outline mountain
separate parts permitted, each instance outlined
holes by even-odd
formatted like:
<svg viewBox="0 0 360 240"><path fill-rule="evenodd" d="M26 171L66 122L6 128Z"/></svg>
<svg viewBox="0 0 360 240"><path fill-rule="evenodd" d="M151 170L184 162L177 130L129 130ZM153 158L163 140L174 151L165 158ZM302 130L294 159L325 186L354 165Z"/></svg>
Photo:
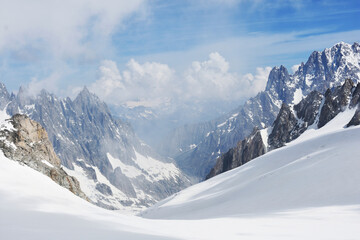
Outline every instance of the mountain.
<svg viewBox="0 0 360 240"><path fill-rule="evenodd" d="M5 108L9 115L14 115L18 113L25 114L42 125L46 130L56 153L59 157L66 172L79 180L81 187L90 200L100 206L112 209L134 210L146 207L184 188L189 185L189 180L176 166L171 160L160 157L147 145L136 136L130 125L112 116L106 104L101 101L97 96L89 92L86 86L73 101L69 98L60 99L44 90L38 95L34 97L30 96L24 88L20 88L17 95L8 93L3 83L0 89L1 98L0 107Z"/></svg>
<svg viewBox="0 0 360 240"><path fill-rule="evenodd" d="M271 240L334 239L353 239L360 235L358 224L360 220L359 207L360 190L358 185L359 179L359 127L351 127L320 136L313 136L308 140L270 152L238 168L186 189L159 205L143 214L148 218L156 218L163 216L162 220L145 219L137 216L127 216L115 211L108 211L93 205L59 186L46 176L28 167L6 158L0 149L0 226L1 238L9 240L24 239L46 240L81 239L93 240L102 239L112 240L119 239L164 240L185 239L214 240L221 239L236 240L240 238L255 240L267 239ZM185 218L189 220L165 220L169 218Z"/></svg>
<svg viewBox="0 0 360 240"><path fill-rule="evenodd" d="M313 91L296 105L291 105L283 104L276 119L271 127L262 130L254 129L253 133L238 143L236 147L232 148L218 159L215 165L207 176L207 179L224 172L240 166L259 156L264 154L269 151L279 148L299 137L308 129L321 129L339 114L349 114L351 117L345 126L359 125L360 97L360 83L355 87L351 79L346 79L343 85L329 89L323 94Z"/></svg>
<svg viewBox="0 0 360 240"><path fill-rule="evenodd" d="M234 146L252 132L254 127L265 128L271 125L275 120L281 108L282 103L289 104L295 104L299 103L301 99L312 91L324 92L329 88L339 85L346 79L350 78L355 82L359 82L360 78L360 46L357 42L352 45L342 42L320 52L316 51L311 54L306 63L302 63L294 74L289 74L286 68L283 66L273 68L269 75L265 91L261 92L253 98L251 98L242 105L225 115L212 121L184 127L178 129L166 139L164 145L170 143L171 145L167 147L173 151L168 154L175 158L180 168L190 175L200 180L204 179L215 164L217 158Z"/></svg>
<svg viewBox="0 0 360 240"><path fill-rule="evenodd" d="M330 213L340 206L352 208L349 212L355 211L359 214L355 207L360 205L360 188L357 183L360 179L358 172L360 168L359 154L360 134L360 126L344 127L351 119L356 109L351 109L340 113L320 129L308 129L302 135L285 146L267 153L239 167L188 188L160 202L141 213L143 217L154 219L210 219L222 217L234 219L241 218L258 223L257 217L262 216L271 217L275 215L285 217L284 223L294 218L300 221L301 217L290 215L306 209L310 212L322 209L322 213ZM318 230L306 230L315 235ZM342 237L335 234L334 239L342 239ZM297 231L294 227L289 234ZM323 220L319 222L311 222L316 225ZM241 225L234 225L239 229ZM324 227L322 233L327 232ZM288 239L289 235L283 238Z"/></svg>

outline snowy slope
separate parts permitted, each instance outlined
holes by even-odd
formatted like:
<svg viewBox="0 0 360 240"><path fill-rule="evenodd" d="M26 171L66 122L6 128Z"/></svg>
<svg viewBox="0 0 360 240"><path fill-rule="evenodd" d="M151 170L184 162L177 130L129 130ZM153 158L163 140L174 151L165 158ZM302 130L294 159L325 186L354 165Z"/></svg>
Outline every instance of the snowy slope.
<svg viewBox="0 0 360 240"><path fill-rule="evenodd" d="M139 239L143 240L152 239L189 239L193 240L224 239L250 239L254 240L259 239L353 239L360 235L358 224L360 220L359 205L327 207L303 209L275 214L268 214L262 213L232 217L197 220L153 220L130 216L125 216L113 211L109 211L95 206L75 196L65 189L59 186L44 175L18 163L6 158L0 152L0 227L1 239L13 240L18 239L38 240L45 239L61 240L66 239L85 239L89 240L96 239ZM234 211L238 209L236 201L232 201L233 205L226 204ZM227 178L213 177L223 182ZM203 195L205 204L210 197ZM201 184L196 186L200 187L205 191L205 187ZM209 208L208 212L216 210ZM218 215L214 211L212 215ZM219 217L225 214L218 214Z"/></svg>
<svg viewBox="0 0 360 240"><path fill-rule="evenodd" d="M291 210L315 207L350 205L360 204L360 187L358 183L360 179L359 171L360 167L359 157L360 153L360 127L351 127L346 129L342 128L351 118L354 113L349 109L335 118L319 130L310 129L298 138L284 147L270 152L238 168L191 187L163 201L146 211L143 216L150 218L183 219L199 219L215 217L236 217L248 214L278 213Z"/></svg>

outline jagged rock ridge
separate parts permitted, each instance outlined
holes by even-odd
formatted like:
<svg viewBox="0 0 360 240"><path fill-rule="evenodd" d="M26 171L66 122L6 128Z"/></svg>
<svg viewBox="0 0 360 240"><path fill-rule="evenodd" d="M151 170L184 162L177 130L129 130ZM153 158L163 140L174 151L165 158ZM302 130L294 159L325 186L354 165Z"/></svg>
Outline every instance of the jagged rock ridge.
<svg viewBox="0 0 360 240"><path fill-rule="evenodd" d="M360 83L355 87L352 80L346 79L343 85L330 89L326 90L325 94L321 94L317 91L313 91L296 105L290 106L284 103L281 108L277 117L273 124L270 128L259 130L255 128L252 134L238 143L236 147L232 148L218 159L214 167L207 176L206 179L210 178L221 173L242 165L266 152L283 146L287 143L297 138L310 127L316 128L320 128L324 126L340 113L348 109L352 109L357 108L354 115L346 127L360 124L360 116L359 112L360 106L359 95Z"/></svg>

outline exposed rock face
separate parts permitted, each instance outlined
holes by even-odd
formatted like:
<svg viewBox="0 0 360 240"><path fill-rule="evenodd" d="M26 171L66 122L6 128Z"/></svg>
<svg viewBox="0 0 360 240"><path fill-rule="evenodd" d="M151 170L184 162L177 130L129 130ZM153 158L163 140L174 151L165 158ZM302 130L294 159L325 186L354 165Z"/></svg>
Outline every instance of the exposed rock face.
<svg viewBox="0 0 360 240"><path fill-rule="evenodd" d="M354 84L351 79L346 79L343 85L334 88L333 90L327 89L324 96L316 91L311 92L309 95L298 104L293 107L295 113L297 117L296 119L292 113L291 108L285 105L282 109L273 125L273 129L268 138L268 142L270 150L273 149L278 148L295 139L301 135L308 127L314 124L319 128L323 127L325 125L341 112L342 112L347 108L351 108L355 107L352 103L358 101L356 90L360 87L360 82L355 89ZM350 122L347 126L359 124L358 118L359 118L357 111Z"/></svg>
<svg viewBox="0 0 360 240"><path fill-rule="evenodd" d="M283 104L277 117L272 126L271 134L264 140L259 130L254 131L250 136L239 142L235 148L231 148L228 152L219 157L214 167L207 176L206 179L240 166L256 157L261 155L268 151L281 147L300 136L310 126L321 128L341 112L348 108L358 107L347 127L360 124L360 112L359 95L360 83L357 84L356 89L352 80L346 79L343 85L336 87L332 90L328 89L324 95L316 91L312 92L298 104L292 107L284 103ZM267 138L267 150L263 143Z"/></svg>
<svg viewBox="0 0 360 240"><path fill-rule="evenodd" d="M293 99L293 93L289 87L289 85L291 81L290 76L287 70L282 64L279 68L276 67L272 69L272 70L269 75L268 80L265 91L271 92L273 96L274 97L288 103L292 101Z"/></svg>
<svg viewBox="0 0 360 240"><path fill-rule="evenodd" d="M360 74L360 46L357 42L352 45L342 42L321 52L316 51L311 54L306 63L302 63L294 74L289 74L284 66L274 67L269 75L269 77L265 91L250 99L233 111L219 118L209 122L177 130L175 135L180 137L176 141L169 143L174 144L170 148L175 149L171 156L175 158L179 165L185 172L202 180L216 162L216 158L227 151L251 133L252 129L257 126L262 128L269 127L275 120L283 103L290 105L299 103L302 95L306 96L314 90L323 93L329 88L342 84L346 79L350 78L355 82L359 82ZM321 123L322 124L328 120L324 119ZM190 146L197 146L191 149ZM313 121L308 120L309 124ZM170 142L166 141L165 145ZM207 132L203 132L205 128Z"/></svg>
<svg viewBox="0 0 360 240"><path fill-rule="evenodd" d="M318 126L320 128L336 116L339 112L343 111L348 104L349 102L354 84L350 79L346 79L344 85L335 89L335 91L331 91L329 88L325 93L325 101L320 114Z"/></svg>
<svg viewBox="0 0 360 240"><path fill-rule="evenodd" d="M232 169L242 165L255 158L265 153L265 146L261 137L260 131L256 127L253 132L250 136L239 142L235 148L231 148L228 152L222 155L217 161L214 167L206 177L208 179L214 176Z"/></svg>
<svg viewBox="0 0 360 240"><path fill-rule="evenodd" d="M304 124L303 123L303 128L306 128L314 123L318 114L319 110L323 97L323 95L317 91L312 91L307 97L301 100L298 104L294 106L294 110L296 111L297 118L303 120Z"/></svg>
<svg viewBox="0 0 360 240"><path fill-rule="evenodd" d="M289 106L285 104L283 104L277 117L273 125L273 130L269 136L269 143L272 147L277 148L284 146L284 142L288 142L292 137L291 135L292 131L295 127L297 121Z"/></svg>
<svg viewBox="0 0 360 240"><path fill-rule="evenodd" d="M322 101L323 95L316 91L313 91L305 98L292 108L284 103L272 127L272 131L268 138L269 150L275 149L283 146L287 143L295 139L299 136L310 126L314 123L318 115L320 106Z"/></svg>
<svg viewBox="0 0 360 240"><path fill-rule="evenodd" d="M351 100L350 105L351 108L355 107L358 103L359 105L360 99L360 84L357 84L357 85L354 91L353 92Z"/></svg>
<svg viewBox="0 0 360 240"><path fill-rule="evenodd" d="M79 183L76 178L68 175L61 167L61 162L55 153L50 141L49 141L47 133L43 127L38 123L30 119L24 115L17 114L7 121L14 127L11 129L2 129L0 132L0 146L5 156L28 166L50 177L53 181L66 188L78 196L88 200L88 199L81 189Z"/></svg>
<svg viewBox="0 0 360 240"><path fill-rule="evenodd" d="M347 127L353 126L360 125L360 109L358 108L355 113L353 117L347 125Z"/></svg>

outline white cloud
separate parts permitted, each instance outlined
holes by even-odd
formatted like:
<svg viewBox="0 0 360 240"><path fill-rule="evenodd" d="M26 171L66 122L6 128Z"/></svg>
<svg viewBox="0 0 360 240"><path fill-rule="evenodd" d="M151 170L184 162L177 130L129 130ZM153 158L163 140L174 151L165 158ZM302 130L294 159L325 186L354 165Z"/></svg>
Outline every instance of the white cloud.
<svg viewBox="0 0 360 240"><path fill-rule="evenodd" d="M133 105L161 105L161 103L166 103L171 99L176 102L193 101L233 101L253 96L260 91L264 90L268 75L271 69L270 67L261 68L257 68L255 74L247 74L243 76L239 76L235 73L229 71L229 63L219 53L215 52L209 55L208 59L202 62L196 61L192 62L191 66L183 73L177 74L168 65L155 62L146 62L142 64L132 59L126 64L126 68L121 72L115 62L108 60L102 61L99 71L99 77L97 81L90 85L90 90L98 95L105 101L112 104L122 104L127 103Z"/></svg>
<svg viewBox="0 0 360 240"><path fill-rule="evenodd" d="M185 78L187 84L186 89L188 90L184 93L187 98L192 98L204 100L235 100L242 99L245 97L250 97L254 95L265 88L268 75L271 69L270 67L256 69L256 74L254 75L250 73L240 76L233 72L229 72L229 64L219 53L215 52L210 54L208 60L201 62L195 61L185 74Z"/></svg>
<svg viewBox="0 0 360 240"><path fill-rule="evenodd" d="M117 91L121 91L125 89L125 88L122 82L122 78L115 62L108 60L104 60L99 68L100 74L100 78L95 84L92 88L96 92L101 94L100 96L105 99L106 99Z"/></svg>
<svg viewBox="0 0 360 240"><path fill-rule="evenodd" d="M292 73L295 73L297 71L301 64L296 64L292 66L291 69Z"/></svg>
<svg viewBox="0 0 360 240"><path fill-rule="evenodd" d="M174 72L168 65L154 62L146 62L143 64L138 63L132 58L127 64L125 69L121 74L115 62L108 60L102 61L101 65L99 68L99 78L97 81L90 85L90 90L100 96L104 100L113 104L121 104L130 101L147 101L157 103L162 102L158 100L170 97L174 92L173 86L176 84L175 79Z"/></svg>
<svg viewBox="0 0 360 240"><path fill-rule="evenodd" d="M41 90L45 89L51 92L56 92L58 83L59 82L61 78L61 74L57 72L55 72L43 79L32 78L30 82L27 86L26 90L28 90L25 92L31 96L36 96Z"/></svg>
<svg viewBox="0 0 360 240"><path fill-rule="evenodd" d="M211 99L221 98L227 96L230 98L230 92L236 84L237 78L235 74L228 72L229 68L229 64L219 53L215 52L209 55L209 59L202 62L194 61L189 69L186 71L185 75L186 85L187 83L185 95L188 98Z"/></svg>
<svg viewBox="0 0 360 240"><path fill-rule="evenodd" d="M26 0L14 0L10 1L0 1L0 51L4 49L18 51L23 51L29 48L34 48L45 54L49 54L59 57L71 58L75 56L84 58L82 59L92 58L99 53L100 49L108 43L111 34L122 22L127 17L136 12L141 11L143 4L145 0L120 1L114 0L105 0L101 1L95 0L55 0L53 1L41 0L30 1Z"/></svg>

